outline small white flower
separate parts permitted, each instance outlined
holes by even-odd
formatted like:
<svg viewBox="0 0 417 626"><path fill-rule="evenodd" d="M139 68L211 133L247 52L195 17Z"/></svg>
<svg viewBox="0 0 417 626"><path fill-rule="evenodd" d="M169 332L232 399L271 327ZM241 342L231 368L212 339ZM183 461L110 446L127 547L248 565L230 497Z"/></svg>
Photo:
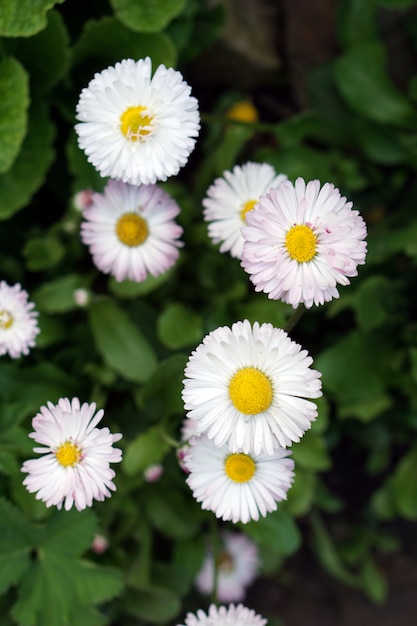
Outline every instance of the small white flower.
<svg viewBox="0 0 417 626"><path fill-rule="evenodd" d="M197 420L197 432L206 434L218 446L228 445L232 452L240 451L273 454L274 448L298 442L317 415L316 404L304 399L321 397L321 373L310 368L313 360L300 345L290 339L286 332L267 323L261 325L255 321L253 326L246 320L234 323L231 327L220 327L208 334L189 358L186 368L182 395L188 418Z"/></svg>
<svg viewBox="0 0 417 626"><path fill-rule="evenodd" d="M35 339L40 331L37 319L38 313L34 310L34 304L28 301L28 293L22 289L20 283L10 286L4 281L0 281L0 356L5 355L7 352L11 358L16 358L29 353L29 348L35 347Z"/></svg>
<svg viewBox="0 0 417 626"><path fill-rule="evenodd" d="M200 126L197 100L191 96L191 90L179 71L160 65L151 78L152 69L151 58L137 60L125 59L95 75L87 87L82 90L77 107L77 119L81 122L75 125L80 148L86 153L88 159L103 177L109 177L136 185L154 183L158 180L163 181L179 172L180 168L185 165L194 147Z"/></svg>
<svg viewBox="0 0 417 626"><path fill-rule="evenodd" d="M264 626L268 622L254 611L245 607L241 604L237 605L231 604L228 607L224 606L217 607L213 604L210 606L207 614L200 609L196 614L188 613L185 620L185 626Z"/></svg>
<svg viewBox="0 0 417 626"><path fill-rule="evenodd" d="M183 231L174 219L180 212L178 205L166 192L156 185L130 185L119 181L109 180L103 192L94 194L92 205L82 213L84 220L81 225L81 240L89 247L94 262L98 269L107 274L112 274L118 282L127 279L137 282L143 282L149 275L157 276L165 272L174 265L179 256L178 248L183 245L179 238Z"/></svg>
<svg viewBox="0 0 417 626"><path fill-rule="evenodd" d="M256 291L263 291L272 299L280 299L296 308L301 302L309 309L313 304L318 305L340 296L336 284L346 285L350 283L349 278L357 275L357 266L365 262L366 250L366 224L357 211L352 210L352 203L347 201L332 184L326 182L321 189L318 179L307 183L299 177L294 184L287 181L260 198L258 206L247 217L247 225L241 230L244 241L241 265L249 275Z"/></svg>
<svg viewBox="0 0 417 626"><path fill-rule="evenodd" d="M73 293L74 301L77 305L81 307L85 307L89 302L91 298L91 295L89 291L84 288L76 288Z"/></svg>
<svg viewBox="0 0 417 626"><path fill-rule="evenodd" d="M28 474L23 482L29 492L36 493L36 499L42 500L48 507L54 505L60 510L64 504L65 510L69 510L74 504L78 511L93 505L93 500L102 501L116 489L113 480L115 473L110 467L109 463L116 463L121 461L122 454L120 449L113 448L113 444L121 439L122 434L111 434L109 428L96 428L105 411L100 410L95 414L96 404L80 403L78 398L69 399L61 398L56 406L49 401L32 420L34 431L29 436L42 446L33 449L44 456L23 462L22 471Z"/></svg>
<svg viewBox="0 0 417 626"><path fill-rule="evenodd" d="M201 503L202 509L211 511L224 521L248 523L251 519L257 521L259 517L277 509L277 502L286 499L288 490L292 484L294 463L289 457L292 451L282 448L276 449L272 455L259 454L231 453L227 446L218 447L204 435L192 439L185 456L185 464L189 471L186 481L190 487L196 500Z"/></svg>
<svg viewBox="0 0 417 626"><path fill-rule="evenodd" d="M243 533L226 531L221 535L222 545L216 557L216 561L211 547L207 550L203 564L196 578L195 583L198 590L203 593L209 595L214 591L215 567L217 567L217 583L216 596L220 602L238 602L244 599L248 587L253 583L257 576L259 567L258 550L256 544Z"/></svg>
<svg viewBox="0 0 417 626"><path fill-rule="evenodd" d="M204 218L208 223L208 233L214 244L221 243L220 252L229 252L233 258L241 258L244 240L241 235L241 229L246 223L246 216L257 204L260 197L273 187L277 187L288 177L283 174L277 174L271 165L249 162L241 166L237 165L230 171L225 171L222 177L217 178L207 191L207 197L203 199L204 213Z"/></svg>

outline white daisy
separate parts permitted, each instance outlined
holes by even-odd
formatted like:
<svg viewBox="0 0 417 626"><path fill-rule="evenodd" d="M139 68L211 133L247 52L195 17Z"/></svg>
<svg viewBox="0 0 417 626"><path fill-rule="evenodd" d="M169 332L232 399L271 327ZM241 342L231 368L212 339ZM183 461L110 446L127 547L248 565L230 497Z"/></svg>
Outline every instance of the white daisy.
<svg viewBox="0 0 417 626"><path fill-rule="evenodd" d="M246 594L246 590L254 581L257 577L259 566L258 550L256 544L243 533L237 532L224 532L221 537L222 546L215 558L211 547L207 550L203 564L195 580L196 587L201 592L208 595L214 591L215 567L217 567L217 581L216 596L220 602L238 602L243 600Z"/></svg>
<svg viewBox="0 0 417 626"><path fill-rule="evenodd" d="M81 122L75 125L80 148L85 152L89 160L103 177L109 177L133 184L149 184L176 175L187 161L195 145L200 126L197 100L191 96L191 90L179 71L160 65L153 76L151 58L136 60L126 59L96 74L87 87L82 90L77 107L77 119Z"/></svg>
<svg viewBox="0 0 417 626"><path fill-rule="evenodd" d="M273 187L277 187L288 177L283 174L277 174L271 165L249 162L241 166L237 165L230 171L225 171L223 177L217 178L207 191L207 197L203 199L204 213L204 218L208 223L208 233L214 244L221 243L220 252L230 252L232 257L241 258L244 240L241 235L241 229L246 223L246 216L257 204L259 197L267 192Z"/></svg>
<svg viewBox="0 0 417 626"><path fill-rule="evenodd" d="M84 221L81 226L81 240L88 246L98 269L105 273L113 275L118 282L127 279L138 282L144 281L148 275L157 276L172 268L179 256L178 248L184 245L178 239L184 230L173 219L181 212L175 201L157 185L130 185L119 181L109 180L103 192L93 194L92 206L83 212Z"/></svg>
<svg viewBox="0 0 417 626"><path fill-rule="evenodd" d="M198 432L204 433L219 446L227 444L232 452L240 451L273 454L274 448L298 442L317 415L317 405L303 398L317 398L321 396L321 373L310 368L313 360L301 346L290 339L286 332L267 323L261 325L256 321L253 326L247 321L233 323L232 327L220 327L208 334L189 358L185 370L182 395L188 418L198 421Z"/></svg>
<svg viewBox="0 0 417 626"><path fill-rule="evenodd" d="M241 229L245 241L242 254L242 266L249 274L256 291L264 291L272 299L280 299L294 307L301 303L308 307L321 304L339 296L336 284L349 285L349 277L357 276L357 265L365 263L367 226L357 211L352 210L352 203L347 201L331 183L325 183L321 189L318 179L307 183L299 177L294 184L287 181L260 198L258 206L247 217L247 225Z"/></svg>
<svg viewBox="0 0 417 626"><path fill-rule="evenodd" d="M121 461L121 449L113 448L112 444L121 439L122 434L111 434L107 427L100 429L96 427L102 418L105 411L100 410L95 414L96 404L80 403L78 398L69 399L61 398L56 406L49 401L32 420L34 431L29 436L43 446L34 448L34 452L42 454L40 458L24 461L22 471L28 474L23 482L29 492L36 493L36 499L42 500L48 507L55 505L60 510L64 504L65 510L69 510L74 504L78 511L93 505L93 500L102 501L116 489L112 479L116 476L109 464Z"/></svg>
<svg viewBox="0 0 417 626"><path fill-rule="evenodd" d="M7 352L11 358L16 358L29 353L29 348L35 347L35 339L40 331L37 319L38 313L34 310L34 304L28 301L28 293L22 289L20 283L10 286L4 281L0 281L0 356L5 355Z"/></svg>
<svg viewBox="0 0 417 626"><path fill-rule="evenodd" d="M238 452L232 454L227 445L220 447L203 435L192 439L184 460L189 471L186 481L190 487L196 500L201 503L202 509L211 511L224 521L248 523L251 519L257 521L259 517L277 509L277 502L286 499L288 490L292 484L294 463L292 459L286 458L292 453L288 449L278 448L270 455Z"/></svg>
<svg viewBox="0 0 417 626"><path fill-rule="evenodd" d="M245 607L241 604L237 605L231 604L228 607L224 606L217 607L213 604L210 606L207 614L200 609L196 614L188 613L186 617L184 626L264 626L268 622L254 611Z"/></svg>

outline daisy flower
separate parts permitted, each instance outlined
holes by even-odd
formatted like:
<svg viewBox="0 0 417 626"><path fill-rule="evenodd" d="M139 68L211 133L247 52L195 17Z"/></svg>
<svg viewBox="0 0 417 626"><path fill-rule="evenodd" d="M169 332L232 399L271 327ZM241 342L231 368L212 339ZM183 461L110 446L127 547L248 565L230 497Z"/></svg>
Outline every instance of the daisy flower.
<svg viewBox="0 0 417 626"><path fill-rule="evenodd" d="M207 191L207 197L203 199L204 213L204 218L208 223L208 233L214 244L221 243L220 252L229 252L232 257L241 258L244 241L241 235L241 228L245 225L247 213L256 206L260 196L266 193L273 187L279 186L288 177L283 174L277 175L272 165L249 162L241 166L235 166L232 171L225 171L223 177L217 178Z"/></svg>
<svg viewBox="0 0 417 626"><path fill-rule="evenodd" d="M185 456L185 462L189 472L186 481L193 493L194 498L200 503L203 510L209 510L224 521L248 523L251 519L257 521L259 517L277 509L277 502L285 499L294 477L294 461L288 457L292 452L284 448L278 448L270 455L238 452L232 454L227 446L219 447L204 435L191 440L191 444Z"/></svg>
<svg viewBox="0 0 417 626"><path fill-rule="evenodd" d="M42 500L48 507L55 505L60 510L64 504L65 510L69 510L74 505L79 511L93 505L93 500L102 501L116 489L113 480L115 473L110 467L110 463L121 462L122 452L111 445L121 439L121 434L111 434L107 427L99 429L97 425L103 417L104 411L100 410L96 413L96 404L80 403L79 398L60 398L57 405L48 402L47 407L42 406L39 413L31 420L34 431L29 436L42 446L34 448L34 452L42 454L40 458L24 461L22 471L28 474L23 482L29 492L36 493L36 499Z"/></svg>
<svg viewBox="0 0 417 626"><path fill-rule="evenodd" d="M358 212L352 209L352 203L347 201L331 183L325 183L321 189L318 179L307 183L299 177L294 184L287 181L262 196L256 210L247 215L247 224L241 231L245 241L242 254L242 266L249 275L256 291L263 291L272 299L280 299L296 308L301 302L309 309L313 304L318 305L340 296L336 284L346 285L350 283L349 278L357 275L357 266L365 262L366 250L366 224Z"/></svg>
<svg viewBox="0 0 417 626"><path fill-rule="evenodd" d="M237 605L231 604L228 607L224 606L217 607L214 604L210 605L207 615L203 610L198 610L196 614L188 613L186 617L184 626L264 626L268 622L254 611L245 607L241 604Z"/></svg>
<svg viewBox="0 0 417 626"><path fill-rule="evenodd" d="M86 88L82 89L76 109L76 116L80 123L75 125L79 146L86 154L88 159L103 177L109 177L136 185L154 183L158 180L165 181L168 177L178 174L181 167L185 165L194 147L200 126L197 100L191 96L191 90L179 71L160 65L152 77L152 65L150 57L136 61L125 59L95 75Z"/></svg>
<svg viewBox="0 0 417 626"><path fill-rule="evenodd" d="M188 418L198 421L197 432L204 433L219 446L227 444L232 452L251 452L272 454L277 446L287 446L299 441L317 415L317 405L303 398L317 398L321 396L321 373L310 368L313 360L301 346L290 339L286 332L267 323L261 324L255 322L253 326L247 321L233 323L232 327L220 327L208 334L190 356L186 366L182 396Z"/></svg>
<svg viewBox="0 0 417 626"><path fill-rule="evenodd" d="M35 347L35 339L40 331L37 320L38 313L34 310L34 304L28 301L28 293L22 289L20 283L10 286L4 281L0 281L0 356L5 355L7 352L11 358L16 358L29 353L29 348Z"/></svg>
<svg viewBox="0 0 417 626"><path fill-rule="evenodd" d="M231 602L242 601L246 594L246 589L253 583L257 576L259 566L258 551L256 544L248 538L245 534L237 532L224 532L222 536L222 547L215 561L212 549L207 550L202 567L197 576L195 583L198 590L203 593L208 595L213 592L215 576L215 566L217 566L217 583L216 596L220 602Z"/></svg>
<svg viewBox="0 0 417 626"><path fill-rule="evenodd" d="M138 282L144 281L149 274L155 277L171 268L179 257L178 248L184 245L178 239L184 230L173 219L181 212L175 201L157 185L143 185L135 186L119 181L109 180L103 192L93 194L92 206L83 212L84 221L81 225L81 240L89 247L94 262L98 269L107 274L112 274L118 282L127 279Z"/></svg>

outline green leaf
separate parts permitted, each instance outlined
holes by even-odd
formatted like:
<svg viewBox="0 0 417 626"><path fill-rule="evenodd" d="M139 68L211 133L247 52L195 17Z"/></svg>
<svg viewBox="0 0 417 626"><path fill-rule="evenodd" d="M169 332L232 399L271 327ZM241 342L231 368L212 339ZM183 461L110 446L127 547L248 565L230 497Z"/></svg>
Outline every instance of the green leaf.
<svg viewBox="0 0 417 626"><path fill-rule="evenodd" d="M329 573L336 578L353 587L358 586L358 581L357 576L352 573L345 565L330 535L318 514L311 515L312 528L314 535L314 540L313 547L318 559Z"/></svg>
<svg viewBox="0 0 417 626"><path fill-rule="evenodd" d="M242 526L242 530L260 546L264 546L268 550L280 556L288 556L296 552L301 543L301 534L296 523L287 512L280 508L274 512L270 513L265 517L261 517L258 521L252 521Z"/></svg>
<svg viewBox="0 0 417 626"><path fill-rule="evenodd" d="M62 3L65 0L19 0L17 3L16 0L2 0L0 10L0 36L9 37L28 37L40 31L45 28L47 19L46 14L54 5Z"/></svg>
<svg viewBox="0 0 417 626"><path fill-rule="evenodd" d="M392 495L392 499L398 513L408 519L412 520L417 519L417 492L415 488L415 482L410 478L417 475L417 448L415 445L401 460L398 464L390 480L389 488Z"/></svg>
<svg viewBox="0 0 417 626"><path fill-rule="evenodd" d="M10 170L4 174L0 175L0 220L9 217L28 204L33 195L43 183L54 155L52 144L54 136L54 128L50 121L47 109L43 104L37 104L32 106L29 112L29 126L28 131L20 151Z"/></svg>
<svg viewBox="0 0 417 626"><path fill-rule="evenodd" d="M74 274L68 275L53 281L43 283L37 290L32 293L32 299L36 306L37 310L47 313L62 313L78 308L74 298L74 291L79 288L85 288L88 284L84 277Z"/></svg>
<svg viewBox="0 0 417 626"><path fill-rule="evenodd" d="M27 115L29 104L29 85L28 76L22 65L14 57L0 59L0 90L1 94L0 105L0 175L9 170L15 160L20 149L27 130Z"/></svg>
<svg viewBox="0 0 417 626"><path fill-rule="evenodd" d="M171 20L179 15L182 11L185 5L185 0L141 0L140 3L135 0L109 0L116 16L127 28L140 33L155 33L164 30Z"/></svg>
<svg viewBox="0 0 417 626"><path fill-rule="evenodd" d="M202 337L203 331L203 322L201 316L181 303L170 303L157 319L157 331L159 340L166 346L174 350L199 343Z"/></svg>
<svg viewBox="0 0 417 626"><path fill-rule="evenodd" d="M153 623L165 623L173 619L178 615L181 608L180 600L171 590L158 587L152 587L135 587L134 591L129 591L126 595L124 602L128 613L138 619Z"/></svg>
<svg viewBox="0 0 417 626"><path fill-rule="evenodd" d="M170 448L168 444L162 437L160 426L155 426L140 434L131 442L127 445L122 463L122 468L127 475L136 475L144 471L148 466L160 463Z"/></svg>
<svg viewBox="0 0 417 626"><path fill-rule="evenodd" d="M378 568L375 562L369 554L361 565L360 574L361 585L371 600L376 603L381 604L386 600L388 591L388 586L386 577L383 574L380 568Z"/></svg>
<svg viewBox="0 0 417 626"><path fill-rule="evenodd" d="M32 85L36 85L36 94L50 91L64 74L69 62L70 55L69 44L69 36L62 17L57 11L51 11L48 15L48 26L38 34L29 38L10 39L7 43L7 49L18 58L29 73Z"/></svg>
<svg viewBox="0 0 417 626"><path fill-rule="evenodd" d="M292 515L297 516L305 515L310 509L314 501L316 482L316 475L299 467L296 467L295 476L295 480L288 493L288 499L285 506Z"/></svg>
<svg viewBox="0 0 417 626"><path fill-rule="evenodd" d="M52 554L56 557L71 558L75 558L90 547L97 527L96 517L91 510L78 511L74 508L68 511L57 511L47 522L43 529L40 544L43 554Z"/></svg>
<svg viewBox="0 0 417 626"><path fill-rule="evenodd" d="M377 35L376 14L377 7L375 1L363 2L363 0L344 0L339 4L338 11L338 29L343 46L351 46L363 42L375 39Z"/></svg>
<svg viewBox="0 0 417 626"><path fill-rule="evenodd" d="M135 394L135 399L139 407L144 410L149 419L153 419L159 423L166 416L183 413L183 404L181 396L183 375L188 355L178 354L174 354L158 364L158 366L151 377Z"/></svg>
<svg viewBox="0 0 417 626"><path fill-rule="evenodd" d="M368 331L378 328L387 324L392 319L395 312L396 299L396 287L395 283L384 276L380 275L374 275L369 277L360 284L355 294L354 307L358 324L363 330ZM387 294L391 295L387 299Z"/></svg>
<svg viewBox="0 0 417 626"><path fill-rule="evenodd" d="M328 470L331 466L331 459L327 450L326 442L323 437L309 430L302 438L300 442L292 446L292 455L296 464L296 468L300 466L308 470L321 471Z"/></svg>
<svg viewBox="0 0 417 626"><path fill-rule="evenodd" d="M109 291L118 297L122 298L133 299L137 297L147 295L155 290L170 279L175 271L175 267L155 277L150 274L147 279L140 283L129 280L119 281L121 282L116 281L114 277L110 277L108 284Z"/></svg>
<svg viewBox="0 0 417 626"><path fill-rule="evenodd" d="M20 580L30 564L30 551L36 540L36 532L23 516L18 509L4 499L0 499L0 593L4 593L10 586L16 584Z"/></svg>
<svg viewBox="0 0 417 626"><path fill-rule="evenodd" d="M126 313L119 308L111 299L102 299L91 304L88 311L91 328L97 349L106 363L126 380L134 382L144 382L152 375L157 363L157 358L152 348L139 329L131 320Z"/></svg>
<svg viewBox="0 0 417 626"><path fill-rule="evenodd" d="M367 42L353 47L337 60L334 67L335 77L340 92L349 104L352 109L374 121L384 124L390 124L401 127L417 129L417 112L403 93L394 86L387 73L386 68L385 48L380 42Z"/></svg>
<svg viewBox="0 0 417 626"><path fill-rule="evenodd" d="M177 540L186 540L195 535L198 528L197 520L191 513L188 500L182 492L178 490L165 490L160 484L158 491L153 490L147 493L145 502L146 510L146 515L153 527L165 536ZM187 511L187 515L184 515L184 511Z"/></svg>
<svg viewBox="0 0 417 626"><path fill-rule="evenodd" d="M86 22L83 32L73 48L72 60L74 65L78 64L91 57L100 59L100 66L105 62L112 65L124 58L132 58L136 60L148 56L152 58L154 71L158 65L175 66L177 56L175 48L169 37L163 33L145 34L138 35L113 18L105 17L100 20Z"/></svg>
<svg viewBox="0 0 417 626"><path fill-rule="evenodd" d="M26 260L26 264L29 270L34 271L38 271L51 268L58 264L65 254L65 250L62 244L57 238L52 235L47 235L43 237L35 237L27 242L23 249L23 254Z"/></svg>

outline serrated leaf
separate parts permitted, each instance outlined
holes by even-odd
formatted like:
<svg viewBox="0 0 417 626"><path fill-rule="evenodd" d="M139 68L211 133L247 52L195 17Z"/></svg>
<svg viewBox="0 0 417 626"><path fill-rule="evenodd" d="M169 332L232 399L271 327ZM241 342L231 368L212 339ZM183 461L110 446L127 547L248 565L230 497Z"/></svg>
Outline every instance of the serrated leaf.
<svg viewBox="0 0 417 626"><path fill-rule="evenodd" d="M73 48L72 60L75 65L89 58L100 59L100 65L103 66L103 62L113 64L124 58L138 59L150 56L153 62L154 71L158 65L175 66L177 55L175 46L167 35L162 33L148 34L144 33L139 36L131 30L127 28L114 18L105 17L99 20L93 20L86 22L83 32Z"/></svg>
<svg viewBox="0 0 417 626"><path fill-rule="evenodd" d="M141 0L140 3L135 0L109 0L117 18L127 27L134 31L141 33L154 33L161 32L169 23L172 19L181 13L185 5L185 0Z"/></svg>
<svg viewBox="0 0 417 626"><path fill-rule="evenodd" d="M121 593L123 586L123 580L120 570L113 567L104 567L90 561L83 560L78 563L78 575L74 578L77 594L79 601L85 604L98 604L112 599Z"/></svg>
<svg viewBox="0 0 417 626"><path fill-rule="evenodd" d="M91 510L78 511L74 508L69 511L57 511L47 522L43 529L40 545L44 554L58 556L65 558L67 557L74 558L90 547L96 530L96 518Z"/></svg>
<svg viewBox="0 0 417 626"><path fill-rule="evenodd" d="M125 379L134 382L143 382L149 378L155 369L157 362L156 356L152 348L139 329L124 312L112 300L104 299L93 303L88 310L91 328L97 349L106 363Z"/></svg>
<svg viewBox="0 0 417 626"><path fill-rule="evenodd" d="M386 68L385 47L380 43L376 41L359 44L351 48L335 62L334 71L337 84L341 93L353 110L379 123L413 128L417 129L417 111L410 103L406 96L390 81Z"/></svg>
<svg viewBox="0 0 417 626"><path fill-rule="evenodd" d="M11 168L5 173L0 176L0 220L8 218L27 204L43 182L54 155L52 144L54 136L54 128L49 119L48 112L45 106L41 104L31 106L29 113L29 128L19 153Z"/></svg>
<svg viewBox="0 0 417 626"><path fill-rule="evenodd" d="M156 426L149 429L145 432L140 434L131 442L127 445L122 462L122 468L127 475L136 475L144 471L148 466L160 463L169 449L168 443L163 439L160 428Z"/></svg>
<svg viewBox="0 0 417 626"><path fill-rule="evenodd" d="M29 102L29 82L27 73L19 61L12 57L0 59L0 90L1 94L0 105L0 174L6 172L12 165L16 158L21 146L27 130L27 122Z"/></svg>
<svg viewBox="0 0 417 626"><path fill-rule="evenodd" d="M201 316L181 303L172 303L167 305L165 309L158 318L157 323L157 329L158 337L163 344L169 348L174 350L199 343L202 337L203 331L203 322Z"/></svg>
<svg viewBox="0 0 417 626"><path fill-rule="evenodd" d="M20 0L17 2L14 0L2 0L0 7L0 36L9 37L28 37L42 30L46 25L47 18L45 13L56 4L62 3L65 0Z"/></svg>

